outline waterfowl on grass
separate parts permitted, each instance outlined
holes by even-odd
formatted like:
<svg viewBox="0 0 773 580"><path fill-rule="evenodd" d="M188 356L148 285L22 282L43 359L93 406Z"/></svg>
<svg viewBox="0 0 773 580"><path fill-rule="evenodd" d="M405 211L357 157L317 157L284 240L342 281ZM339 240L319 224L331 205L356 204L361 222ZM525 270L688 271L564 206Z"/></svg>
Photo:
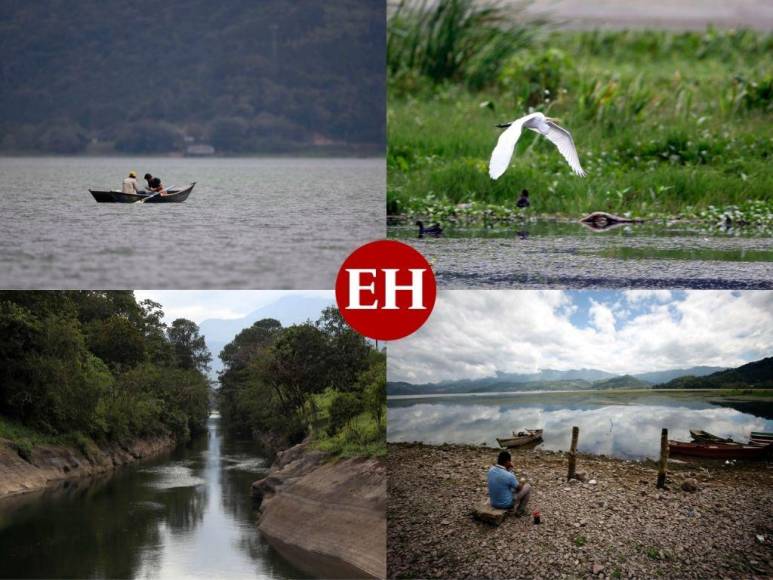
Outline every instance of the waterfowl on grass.
<svg viewBox="0 0 773 580"><path fill-rule="evenodd" d="M523 189L519 198L516 203L517 208L526 208L530 206L529 193L527 189Z"/></svg>

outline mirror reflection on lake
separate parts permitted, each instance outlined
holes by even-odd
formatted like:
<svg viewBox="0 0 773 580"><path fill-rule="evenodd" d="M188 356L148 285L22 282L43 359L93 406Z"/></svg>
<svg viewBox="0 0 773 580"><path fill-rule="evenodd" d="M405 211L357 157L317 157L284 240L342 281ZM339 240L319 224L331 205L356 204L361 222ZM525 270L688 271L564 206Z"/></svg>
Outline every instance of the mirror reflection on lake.
<svg viewBox="0 0 773 580"><path fill-rule="evenodd" d="M229 439L221 430L219 417L213 415L209 421L207 434L163 457L125 467L110 475L71 481L55 489L0 500L0 577L28 578L95 577L120 578L296 578L305 576L280 557L263 539L257 529L257 513L250 496L250 483L268 473L268 463L254 451L254 443Z"/></svg>
<svg viewBox="0 0 773 580"><path fill-rule="evenodd" d="M388 441L393 442L484 444L497 447L496 437L504 437L522 428L544 428L542 448L549 450L569 450L572 425L580 428L578 451L627 458L658 458L661 429L668 428L670 439L690 441L689 429L700 429L739 441L747 441L751 431L773 431L773 397L719 396L712 392L616 391L592 391L594 392L520 393L389 397L388 402Z"/></svg>

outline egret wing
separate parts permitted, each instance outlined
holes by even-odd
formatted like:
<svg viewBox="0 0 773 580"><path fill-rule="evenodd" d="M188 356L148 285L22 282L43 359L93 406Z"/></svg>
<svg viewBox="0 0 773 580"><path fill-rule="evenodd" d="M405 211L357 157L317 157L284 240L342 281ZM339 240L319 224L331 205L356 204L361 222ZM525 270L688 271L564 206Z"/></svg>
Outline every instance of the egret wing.
<svg viewBox="0 0 773 580"><path fill-rule="evenodd" d="M514 153L515 146L522 132L523 118L515 121L500 135L497 144L492 153L489 165L489 176L496 181L506 170Z"/></svg>
<svg viewBox="0 0 773 580"><path fill-rule="evenodd" d="M570 132L551 121L547 121L550 131L544 136L556 145L559 151L566 160L572 169L574 173L580 176L585 176L586 174L582 168L580 162L579 157Z"/></svg>

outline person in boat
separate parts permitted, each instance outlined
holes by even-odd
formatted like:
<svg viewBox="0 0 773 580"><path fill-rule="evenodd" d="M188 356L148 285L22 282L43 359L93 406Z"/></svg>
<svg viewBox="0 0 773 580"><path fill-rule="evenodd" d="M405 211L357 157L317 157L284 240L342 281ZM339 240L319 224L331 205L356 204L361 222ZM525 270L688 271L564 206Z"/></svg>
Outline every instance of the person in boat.
<svg viewBox="0 0 773 580"><path fill-rule="evenodd" d="M514 472L511 455L507 450L499 453L496 464L489 469L487 478L488 482L488 490L491 506L498 509L515 509L515 515L520 517L525 514L530 495L530 485L525 482L519 482Z"/></svg>
<svg viewBox="0 0 773 580"><path fill-rule="evenodd" d="M139 194L140 192L137 186L136 173L135 171L130 171L127 178L124 179L122 183L122 192L132 194Z"/></svg>
<svg viewBox="0 0 773 580"><path fill-rule="evenodd" d="M161 182L160 178L152 176L151 174L147 173L144 177L147 183L147 191L153 193L153 194L158 193L162 196L167 195Z"/></svg>

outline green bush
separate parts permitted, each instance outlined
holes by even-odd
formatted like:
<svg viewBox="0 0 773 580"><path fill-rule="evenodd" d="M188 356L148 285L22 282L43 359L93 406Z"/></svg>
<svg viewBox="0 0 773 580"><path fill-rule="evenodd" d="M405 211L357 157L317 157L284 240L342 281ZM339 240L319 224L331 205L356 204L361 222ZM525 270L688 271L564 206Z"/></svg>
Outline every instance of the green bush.
<svg viewBox="0 0 773 580"><path fill-rule="evenodd" d="M329 435L333 435L341 430L352 421L351 420L362 412L363 406L361 399L352 393L347 392L339 393L336 394L331 403L329 413L330 417L327 431Z"/></svg>

